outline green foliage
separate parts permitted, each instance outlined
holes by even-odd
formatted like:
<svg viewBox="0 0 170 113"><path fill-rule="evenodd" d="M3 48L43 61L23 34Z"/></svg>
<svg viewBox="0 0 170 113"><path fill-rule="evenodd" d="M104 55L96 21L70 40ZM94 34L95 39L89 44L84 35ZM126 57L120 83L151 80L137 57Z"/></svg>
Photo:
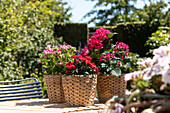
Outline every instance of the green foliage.
<svg viewBox="0 0 170 113"><path fill-rule="evenodd" d="M68 17L64 17L60 16L66 14L66 10L64 11L65 13L60 13L61 9L63 9L63 6L59 5L61 1L49 0L37 1L39 0L1 0L0 3L0 43L0 74L1 80L22 78L22 75L29 75L36 70L34 69L38 67L41 71L41 67L42 66L37 63L37 58L38 60L40 54L45 47L48 43L57 43L57 41L53 36L53 29L55 21L58 17L58 19L62 18L64 20L68 20L69 15L66 16Z"/></svg>
<svg viewBox="0 0 170 113"><path fill-rule="evenodd" d="M138 66L137 62L139 58L139 55L134 53L129 52L129 54L127 58L123 60L122 64L125 68L122 69L122 73L128 73L133 72L137 70L138 70L139 67Z"/></svg>
<svg viewBox="0 0 170 113"><path fill-rule="evenodd" d="M136 10L133 14L134 19L136 17L137 20L140 21L145 21L147 24L152 25L156 23L160 23L162 25L170 25L170 19L169 21L170 12L168 11L165 12L165 8L168 6L167 3L166 4L164 0L162 0L158 1L158 0L155 2L154 0L150 0L149 5L145 4L145 6L141 9Z"/></svg>
<svg viewBox="0 0 170 113"><path fill-rule="evenodd" d="M93 16L91 15L96 14L96 16L94 16L89 22L91 23L92 22L96 24L97 26L106 25L115 25L116 23L127 22L132 22L134 21L132 17L131 19L131 11L132 13L136 9L134 4L135 4L137 0L97 0L97 2L94 7L94 9L85 15L84 18L88 17L89 16ZM98 8L100 7L102 6L102 8ZM90 0L93 1L95 0Z"/></svg>
<svg viewBox="0 0 170 113"><path fill-rule="evenodd" d="M140 0L96 0L96 3L93 10L92 10L84 16L84 18L88 17L92 17L92 19L90 19L89 23L93 23L97 26L112 25L116 25L117 23L132 22L137 22L141 21L145 22L150 25L154 25L156 23L161 23L161 25L170 25L170 7L167 12L165 10L168 6L168 2L165 0L147 0L147 2L145 2L145 0L142 2L145 4L143 8L137 8L136 5L137 1L142 1ZM93 1L95 0L91 0L89 1Z"/></svg>
<svg viewBox="0 0 170 113"><path fill-rule="evenodd" d="M153 49L155 49L161 46L165 46L170 43L170 27L159 27L159 28L156 32L152 33L152 37L148 37L150 38L146 41L146 46L147 44L150 48L150 53L154 52L153 51Z"/></svg>

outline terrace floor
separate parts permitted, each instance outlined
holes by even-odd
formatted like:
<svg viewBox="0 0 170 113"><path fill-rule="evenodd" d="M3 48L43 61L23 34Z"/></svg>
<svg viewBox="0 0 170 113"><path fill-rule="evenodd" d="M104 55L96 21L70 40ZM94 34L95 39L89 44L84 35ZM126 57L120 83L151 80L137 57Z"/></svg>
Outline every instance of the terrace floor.
<svg viewBox="0 0 170 113"><path fill-rule="evenodd" d="M32 99L28 100L24 100L12 101L0 102L0 113L55 113L74 113L102 113L104 106L104 104L100 104L96 98L95 100L95 104L93 106L83 107L73 107L69 106L64 103L51 103L47 100L49 99Z"/></svg>

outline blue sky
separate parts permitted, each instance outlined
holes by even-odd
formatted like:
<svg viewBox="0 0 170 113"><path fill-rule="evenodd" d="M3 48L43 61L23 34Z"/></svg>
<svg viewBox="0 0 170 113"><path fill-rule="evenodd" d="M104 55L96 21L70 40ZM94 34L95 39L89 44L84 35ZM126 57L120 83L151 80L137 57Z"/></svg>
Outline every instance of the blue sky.
<svg viewBox="0 0 170 113"><path fill-rule="evenodd" d="M72 16L70 20L71 20L71 22L83 23L87 23L90 18L87 18L82 20L83 16L93 9L93 5L94 6L96 2L93 1L93 2L85 0L62 0L68 2L68 5L71 6L72 10L71 9L72 15ZM142 8L144 5L143 0L138 0L137 4L136 5L137 8ZM90 26L94 26L93 24L89 24L91 25L87 25Z"/></svg>
<svg viewBox="0 0 170 113"><path fill-rule="evenodd" d="M87 18L83 20L82 19L85 14L92 10L94 5L95 5L96 2L94 2L83 0L63 0L69 3L68 4L70 7L71 5L72 11L71 9L72 15L72 16L70 20L73 22L86 23L88 22L89 18Z"/></svg>

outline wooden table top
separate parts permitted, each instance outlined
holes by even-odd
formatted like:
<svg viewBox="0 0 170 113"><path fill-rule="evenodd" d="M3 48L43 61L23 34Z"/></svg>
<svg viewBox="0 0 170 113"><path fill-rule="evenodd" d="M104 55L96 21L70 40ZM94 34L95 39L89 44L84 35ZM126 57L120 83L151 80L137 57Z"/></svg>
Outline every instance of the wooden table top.
<svg viewBox="0 0 170 113"><path fill-rule="evenodd" d="M24 100L12 101L0 102L0 113L71 113L102 113L104 106L104 104L100 104L95 98L95 104L93 106L83 107L75 107L69 106L64 103L50 103L48 99L31 99L29 100Z"/></svg>

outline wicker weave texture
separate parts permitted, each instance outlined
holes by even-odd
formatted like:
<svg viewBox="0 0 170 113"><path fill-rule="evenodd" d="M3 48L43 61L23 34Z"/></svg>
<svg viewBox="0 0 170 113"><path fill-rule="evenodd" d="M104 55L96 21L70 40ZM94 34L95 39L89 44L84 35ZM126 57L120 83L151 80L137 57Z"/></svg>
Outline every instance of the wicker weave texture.
<svg viewBox="0 0 170 113"><path fill-rule="evenodd" d="M126 88L126 82L124 80L124 76L119 77L112 75L108 76L100 75L97 77L97 90L98 98L99 102L104 103L110 99L114 96L124 97L125 96Z"/></svg>
<svg viewBox="0 0 170 113"><path fill-rule="evenodd" d="M64 99L64 95L62 83L62 75L45 75L45 79L46 85L48 96L50 102L61 102L59 103L65 102Z"/></svg>
<svg viewBox="0 0 170 113"><path fill-rule="evenodd" d="M62 78L64 92L66 105L67 104L73 106L89 106L94 104L95 93L97 82L97 75L68 75L69 76L63 76Z"/></svg>

